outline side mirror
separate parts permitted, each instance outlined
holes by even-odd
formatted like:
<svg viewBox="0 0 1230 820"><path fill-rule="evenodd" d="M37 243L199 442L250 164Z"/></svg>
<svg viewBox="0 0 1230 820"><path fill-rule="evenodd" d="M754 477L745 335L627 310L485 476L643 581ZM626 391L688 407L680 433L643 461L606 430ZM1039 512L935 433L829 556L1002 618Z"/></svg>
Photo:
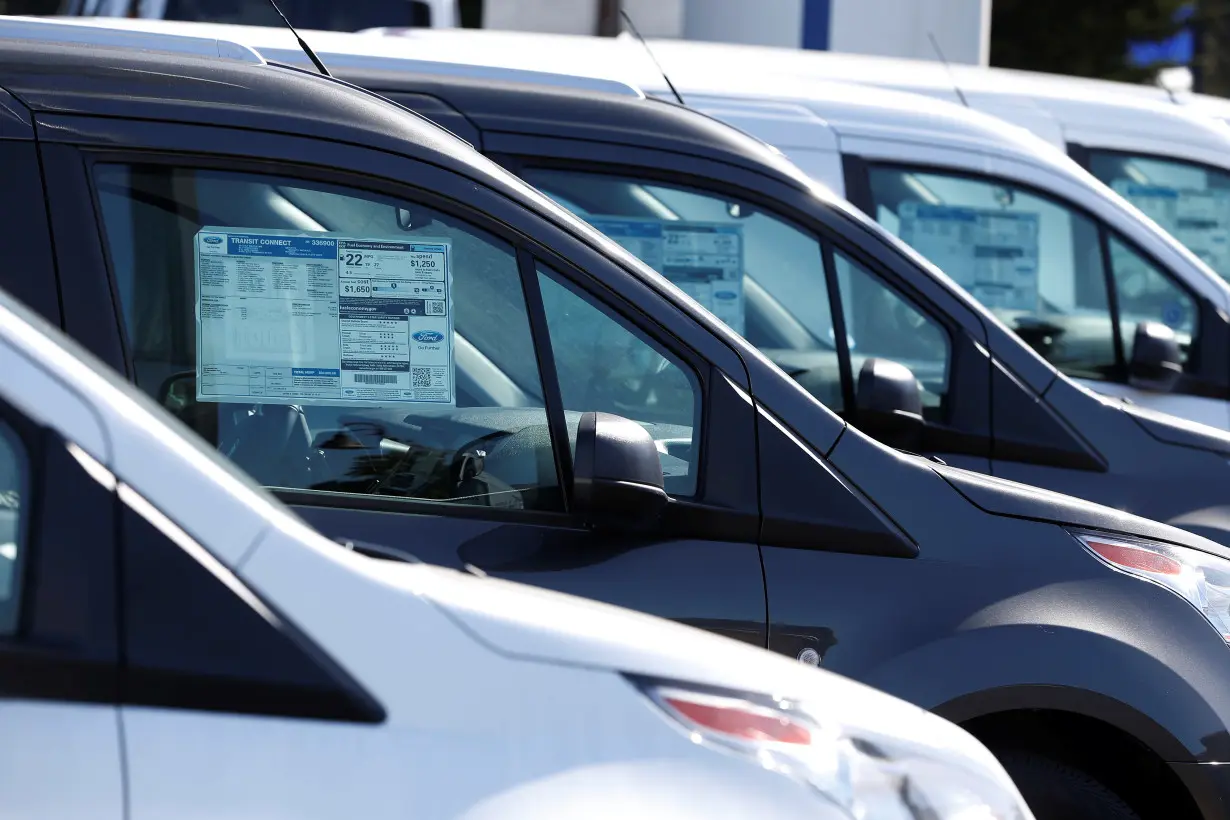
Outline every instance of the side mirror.
<svg viewBox="0 0 1230 820"><path fill-rule="evenodd" d="M579 510L591 525L627 527L646 526L656 521L670 499L665 491L659 452L651 435L641 425L616 415L598 412L585 412L579 420L574 465L574 497Z"/></svg>
<svg viewBox="0 0 1230 820"><path fill-rule="evenodd" d="M859 429L891 446L915 452L919 450L924 425L920 384L910 369L894 361L877 358L867 358L860 371L856 391L856 406Z"/></svg>
<svg viewBox="0 0 1230 820"><path fill-rule="evenodd" d="M1174 389L1182 375L1182 359L1180 347L1173 331L1164 324L1153 322L1141 322L1136 325L1131 358L1129 365L1129 383L1135 387L1156 392L1168 392Z"/></svg>

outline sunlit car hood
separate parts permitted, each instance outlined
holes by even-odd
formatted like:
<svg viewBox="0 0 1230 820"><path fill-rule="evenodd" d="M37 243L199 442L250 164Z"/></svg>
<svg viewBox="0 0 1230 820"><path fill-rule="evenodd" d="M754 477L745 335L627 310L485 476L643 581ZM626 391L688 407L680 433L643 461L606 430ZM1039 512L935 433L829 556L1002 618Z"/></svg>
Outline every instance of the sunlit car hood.
<svg viewBox="0 0 1230 820"><path fill-rule="evenodd" d="M690 682L788 698L805 705L817 719L922 743L941 753L994 772L994 779L1013 787L992 755L966 731L920 708L856 682L726 638L631 611L538 588L462 573L425 564L415 566L417 591L440 608L473 638L500 654L527 660L588 667Z"/></svg>

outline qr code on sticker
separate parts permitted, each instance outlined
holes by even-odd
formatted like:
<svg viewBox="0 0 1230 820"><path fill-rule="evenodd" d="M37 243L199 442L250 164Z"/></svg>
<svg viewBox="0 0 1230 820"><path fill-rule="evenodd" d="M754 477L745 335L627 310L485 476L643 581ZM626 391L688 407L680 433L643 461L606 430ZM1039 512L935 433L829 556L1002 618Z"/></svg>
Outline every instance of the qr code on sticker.
<svg viewBox="0 0 1230 820"><path fill-rule="evenodd" d="M436 300L429 300L425 302L425 315L445 315L445 305L444 301Z"/></svg>
<svg viewBox="0 0 1230 820"><path fill-rule="evenodd" d="M432 371L428 368L421 368L417 367L412 369L412 386L416 388L427 388L431 387L432 381Z"/></svg>

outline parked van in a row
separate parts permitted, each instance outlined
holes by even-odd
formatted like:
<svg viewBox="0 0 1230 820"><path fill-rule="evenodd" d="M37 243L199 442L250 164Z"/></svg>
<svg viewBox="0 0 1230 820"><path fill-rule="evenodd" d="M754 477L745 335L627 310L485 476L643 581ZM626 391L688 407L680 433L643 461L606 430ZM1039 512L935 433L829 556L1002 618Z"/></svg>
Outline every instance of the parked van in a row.
<svg viewBox="0 0 1230 820"><path fill-rule="evenodd" d="M1041 817L1214 813L1230 783L1201 739L1226 733L1230 550L1183 530L882 447L815 398L835 391L858 422L897 418L908 431L937 410L903 366L884 361L916 351L932 397L946 379L931 353L950 345L953 369L988 386L1018 384L1044 424L1056 417L1043 394L1096 407L1104 424L1149 435L1149 420L1092 398L1053 371L981 307L880 226L827 193L770 147L697 112L633 95L468 80L402 89L401 101L432 110L505 168L386 100L293 68L62 46L45 54L27 38L0 67L0 82L12 95L4 125L13 209L0 228L20 237L24 275L4 280L295 509L321 532L410 550L425 560L567 591L673 618L856 677L962 722L994 748ZM618 244L507 172L510 167L544 186L602 224ZM776 258L740 248L751 232L779 240ZM820 282L832 302L790 296L789 286ZM267 291L294 291L290 306L258 304ZM789 378L766 355L805 369L810 379ZM655 259L678 287L620 247ZM733 331L767 337L763 353ZM528 639L508 651L533 654ZM1182 692L1157 682L1188 680Z"/></svg>

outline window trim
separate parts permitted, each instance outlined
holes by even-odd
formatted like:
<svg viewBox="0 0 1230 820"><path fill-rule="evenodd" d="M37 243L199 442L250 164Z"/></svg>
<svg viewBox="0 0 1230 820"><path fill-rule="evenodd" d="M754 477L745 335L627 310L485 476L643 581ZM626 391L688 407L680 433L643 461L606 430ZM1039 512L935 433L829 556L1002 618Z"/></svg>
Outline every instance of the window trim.
<svg viewBox="0 0 1230 820"><path fill-rule="evenodd" d="M821 242L822 261L838 358L840 384L844 411L841 415L847 417L856 414L856 383L852 368L852 359L849 348L849 341L836 266L833 242Z"/></svg>
<svg viewBox="0 0 1230 820"><path fill-rule="evenodd" d="M1003 176L996 176L930 162L912 163L893 160L870 160L860 156L852 156L846 167L847 179L857 173L862 184L849 185L853 204L874 220L875 202L870 183L872 169L892 169L910 172L927 173L993 184L995 179L1002 179L1017 189L1056 205L1089 220L1099 233L1099 248L1103 255L1103 277L1106 284L1108 298L1115 297L1112 312L1116 318L1119 310L1113 276L1113 268L1108 252L1110 235L1151 266L1178 290L1188 296L1195 306L1194 317L1196 328L1188 353L1191 372L1185 370L1185 375L1203 382L1199 375L1201 363L1200 351L1204 336L1203 306L1206 301L1173 275L1169 269L1135 242L1082 206L1030 183ZM1127 363L1123 356L1122 328L1116 322L1113 343L1116 357L1115 368L1122 376L1118 383L1127 384ZM1185 390L1181 384L1173 393L1180 394L1206 395L1199 391Z"/></svg>
<svg viewBox="0 0 1230 820"><path fill-rule="evenodd" d="M597 300L688 367L698 383L702 439L695 495L679 499L703 503L707 454L704 438L709 363L650 316L642 312L598 278L587 276L558 252L495 217L437 191L368 174L297 162L250 158L231 158L186 151L121 150L83 146L80 150L83 163L83 180L89 193L109 287L113 296L112 327L122 347L127 378L133 383L135 375L131 345L118 294L118 279L106 234L95 175L97 165L140 165L279 177L415 201L478 228L509 244L514 251L536 353L538 336L547 332L536 277L532 291L526 288L521 255L544 262L592 301ZM488 509L478 505L448 504L405 498L340 493L302 488L267 487L284 503L307 506L352 507L393 512L569 527L577 526L580 520L573 510L571 482L563 483L571 474L570 454L567 436L557 441L555 436L565 428L556 372L551 374L554 392L540 370L548 421L555 451L556 475L564 501L565 511ZM559 430L550 419L557 413ZM535 326L535 314L542 323Z"/></svg>
<svg viewBox="0 0 1230 820"><path fill-rule="evenodd" d="M1121 310L1119 304L1118 286L1114 273L1114 265L1110 253L1110 241L1109 232L1103 228L1098 228L1098 245L1102 260L1103 275L1111 323L1115 330L1112 336L1112 346L1115 358L1113 373L1115 378L1113 380L1120 383L1128 383L1128 365L1125 354L1126 347L1122 338Z"/></svg>
<svg viewBox="0 0 1230 820"><path fill-rule="evenodd" d="M537 263L533 255L522 246L516 246L516 261L522 289L526 300L527 316L542 387L548 427L553 444L553 458L566 514L573 512L575 506L571 447L556 446L555 442L568 442L567 425L556 365L538 280Z"/></svg>

